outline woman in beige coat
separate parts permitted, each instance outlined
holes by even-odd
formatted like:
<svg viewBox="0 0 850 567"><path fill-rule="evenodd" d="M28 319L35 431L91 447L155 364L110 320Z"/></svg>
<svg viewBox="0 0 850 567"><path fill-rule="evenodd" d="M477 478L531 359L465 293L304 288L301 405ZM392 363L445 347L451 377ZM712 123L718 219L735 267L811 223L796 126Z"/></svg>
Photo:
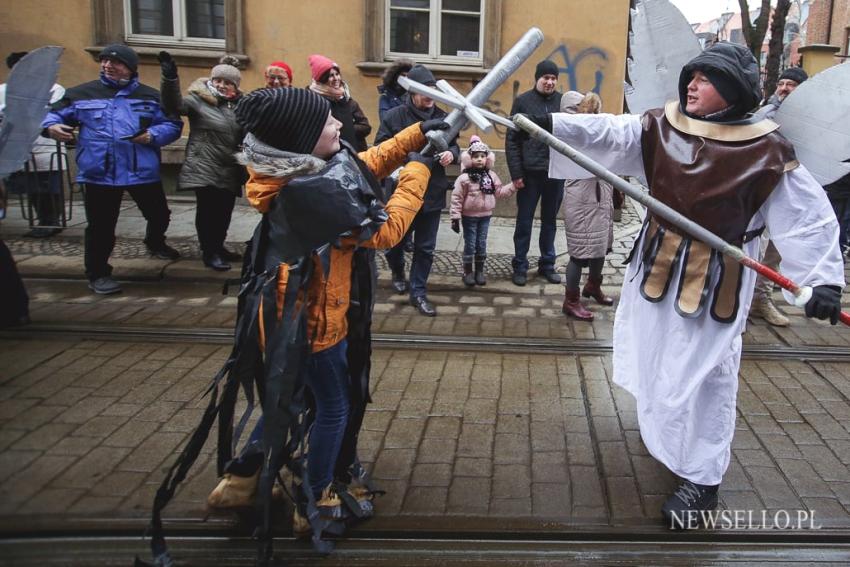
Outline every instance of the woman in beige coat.
<svg viewBox="0 0 850 567"><path fill-rule="evenodd" d="M563 205L567 242L570 259L566 269L566 282L565 297L562 310L567 316L586 321L593 321L593 313L580 302L579 286L583 267L589 267L589 275L581 294L585 297L591 297L599 304L612 306L613 300L601 291L603 261L613 242L613 190L611 184L596 178L565 181ZM599 96L591 92L584 95L575 91L568 91L561 99L561 111L567 113L600 113L602 104Z"/></svg>

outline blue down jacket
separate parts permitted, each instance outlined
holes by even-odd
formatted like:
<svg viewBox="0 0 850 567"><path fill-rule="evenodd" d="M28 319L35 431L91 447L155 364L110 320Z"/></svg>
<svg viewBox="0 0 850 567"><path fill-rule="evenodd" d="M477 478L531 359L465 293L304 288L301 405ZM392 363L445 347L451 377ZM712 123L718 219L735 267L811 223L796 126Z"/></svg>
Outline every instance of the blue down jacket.
<svg viewBox="0 0 850 567"><path fill-rule="evenodd" d="M42 124L43 129L59 123L79 127L76 152L77 182L119 186L136 185L160 181L160 148L176 140L182 132L182 121L166 117L160 105L160 98L157 90L140 83L136 76L123 88L101 75L100 79L69 88L62 99L55 103ZM122 139L148 129L152 137L151 144L138 144Z"/></svg>

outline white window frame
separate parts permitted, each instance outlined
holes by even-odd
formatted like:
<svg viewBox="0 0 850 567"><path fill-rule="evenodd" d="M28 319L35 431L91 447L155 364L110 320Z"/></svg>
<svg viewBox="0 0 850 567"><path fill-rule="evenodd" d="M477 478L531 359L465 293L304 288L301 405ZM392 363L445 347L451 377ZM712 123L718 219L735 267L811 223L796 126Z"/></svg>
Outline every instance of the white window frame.
<svg viewBox="0 0 850 567"><path fill-rule="evenodd" d="M390 60L402 58L407 58L419 61L459 65L483 65L484 61L486 4L485 0L480 0L479 19L479 44L477 57L465 57L441 55L440 50L442 35L441 23L442 9L442 0L429 0L430 5L429 9L421 8L395 8L398 10L429 13L429 53L411 53L391 51L391 28L392 24L391 13L391 0L385 0L385 20L386 24L384 33L385 59ZM455 14L470 14L473 12L449 10L444 13Z"/></svg>
<svg viewBox="0 0 850 567"><path fill-rule="evenodd" d="M133 33L132 22L132 0L124 0L125 37L128 43L137 43L141 44L224 49L226 40L225 38L220 39L189 37L187 24L185 0L172 0L172 12L174 35L170 36Z"/></svg>

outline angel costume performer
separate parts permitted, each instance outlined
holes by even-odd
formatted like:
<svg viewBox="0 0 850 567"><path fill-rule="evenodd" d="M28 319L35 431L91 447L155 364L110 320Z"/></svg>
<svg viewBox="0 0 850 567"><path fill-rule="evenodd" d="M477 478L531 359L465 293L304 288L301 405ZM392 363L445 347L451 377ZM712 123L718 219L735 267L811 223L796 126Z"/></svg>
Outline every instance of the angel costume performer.
<svg viewBox="0 0 850 567"><path fill-rule="evenodd" d="M782 257L782 272L800 285L813 286L814 297L806 306L806 315L836 320L844 273L838 242L838 224L823 190L808 171L796 161L792 145L777 132L778 125L768 120L746 118L758 101L758 66L745 47L718 43L687 63L679 78L679 100L639 115L552 115L552 133L617 174L646 178L653 196L735 245L741 246L749 257L758 257L759 233L766 225ZM650 453L685 481L661 511L670 520L669 510L712 509L717 505L717 489L727 468L736 419L736 399L742 340L757 275L650 213L632 250L614 323L613 381L635 396L641 436ZM705 115L688 111L699 100L693 83L702 78L722 97L720 110ZM572 179L591 175L553 150L549 177Z"/></svg>

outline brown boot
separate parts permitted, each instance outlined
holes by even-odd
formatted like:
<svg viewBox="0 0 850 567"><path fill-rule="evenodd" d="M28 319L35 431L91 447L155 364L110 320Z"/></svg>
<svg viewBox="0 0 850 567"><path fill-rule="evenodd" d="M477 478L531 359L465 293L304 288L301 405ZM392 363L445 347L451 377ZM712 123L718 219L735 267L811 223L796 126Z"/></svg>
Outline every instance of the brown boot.
<svg viewBox="0 0 850 567"><path fill-rule="evenodd" d="M589 277L582 291L582 296L588 298L592 297L598 304L609 306L613 304L614 300L605 294L601 289L602 279L601 277L597 279Z"/></svg>
<svg viewBox="0 0 850 567"><path fill-rule="evenodd" d="M472 288L475 284L475 278L473 272L473 263L465 261L463 263L463 275L462 280L465 285Z"/></svg>
<svg viewBox="0 0 850 567"><path fill-rule="evenodd" d="M780 312L769 295L756 295L753 300L750 315L756 317L761 317L772 326L783 327L789 326L790 321L785 315Z"/></svg>
<svg viewBox="0 0 850 567"><path fill-rule="evenodd" d="M593 313L584 307L580 300L578 290L571 290L567 289L565 292L565 297L562 309L562 311L565 315L584 321L592 321L594 317Z"/></svg>

